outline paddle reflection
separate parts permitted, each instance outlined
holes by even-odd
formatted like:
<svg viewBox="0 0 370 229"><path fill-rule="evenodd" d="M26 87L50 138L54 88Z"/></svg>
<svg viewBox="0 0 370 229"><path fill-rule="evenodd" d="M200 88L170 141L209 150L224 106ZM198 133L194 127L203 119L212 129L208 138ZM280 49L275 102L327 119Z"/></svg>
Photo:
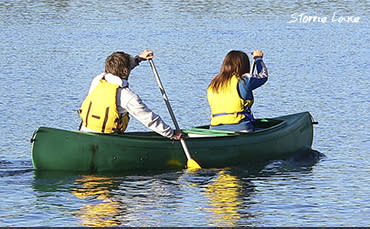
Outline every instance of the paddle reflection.
<svg viewBox="0 0 370 229"><path fill-rule="evenodd" d="M81 221L78 225L84 226L99 227L103 227L116 226L120 224L118 219L114 219L119 216L119 209L120 203L116 201L112 200L112 195L110 192L109 187L114 185L112 180L107 177L103 177L88 175L76 180L75 183L76 187L72 190L73 195L88 202L88 204L83 204L80 209L77 213Z"/></svg>
<svg viewBox="0 0 370 229"><path fill-rule="evenodd" d="M240 184L240 180L235 176L228 174L223 171L220 171L217 177L212 180L210 184L206 186L206 194L209 199L210 203L210 207L209 209L212 213L216 213L215 222L212 223L218 226L224 226L228 225L230 226L235 225L241 216L238 211L243 203L240 200L240 193L242 189L242 185Z"/></svg>

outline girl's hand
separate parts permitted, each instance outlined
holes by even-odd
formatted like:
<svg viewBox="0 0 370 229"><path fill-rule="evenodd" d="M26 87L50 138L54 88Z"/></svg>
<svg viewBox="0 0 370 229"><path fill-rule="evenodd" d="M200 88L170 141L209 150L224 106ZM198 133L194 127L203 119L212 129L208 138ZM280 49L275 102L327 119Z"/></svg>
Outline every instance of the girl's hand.
<svg viewBox="0 0 370 229"><path fill-rule="evenodd" d="M262 58L263 56L263 52L260 50L257 49L253 51L252 54L252 55L254 59L258 58Z"/></svg>

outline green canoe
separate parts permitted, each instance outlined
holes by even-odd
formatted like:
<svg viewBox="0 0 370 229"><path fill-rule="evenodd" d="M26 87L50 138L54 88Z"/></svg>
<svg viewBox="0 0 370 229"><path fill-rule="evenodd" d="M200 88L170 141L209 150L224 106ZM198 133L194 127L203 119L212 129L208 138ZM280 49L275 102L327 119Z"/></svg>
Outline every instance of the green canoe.
<svg viewBox="0 0 370 229"><path fill-rule="evenodd" d="M89 133L77 131L71 131L45 127L41 127L34 132L31 140L32 144L32 160L35 170L54 170L96 172L112 172L130 170L176 169L185 168L186 162L186 157L179 141L170 140L153 132L128 132L121 135L115 134L110 134ZM199 163L202 168L212 168L245 165L252 162L264 161L287 158L299 152L305 152L311 149L313 138L313 121L309 112L295 114L273 118L257 119L256 126L257 130L252 133L245 133L226 131L209 130L207 126L182 130L189 135L185 139L192 158Z"/></svg>

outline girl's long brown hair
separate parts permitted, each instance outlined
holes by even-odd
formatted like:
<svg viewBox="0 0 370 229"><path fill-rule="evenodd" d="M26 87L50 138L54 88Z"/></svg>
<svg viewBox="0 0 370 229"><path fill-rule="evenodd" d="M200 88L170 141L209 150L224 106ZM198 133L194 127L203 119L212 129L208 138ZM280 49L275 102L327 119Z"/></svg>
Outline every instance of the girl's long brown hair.
<svg viewBox="0 0 370 229"><path fill-rule="evenodd" d="M211 88L214 92L218 92L220 88L224 87L228 83L229 83L233 75L235 75L239 77L245 73L248 73L250 70L250 66L249 59L246 53L241 51L233 50L228 53L224 59L220 72L215 76L207 88Z"/></svg>

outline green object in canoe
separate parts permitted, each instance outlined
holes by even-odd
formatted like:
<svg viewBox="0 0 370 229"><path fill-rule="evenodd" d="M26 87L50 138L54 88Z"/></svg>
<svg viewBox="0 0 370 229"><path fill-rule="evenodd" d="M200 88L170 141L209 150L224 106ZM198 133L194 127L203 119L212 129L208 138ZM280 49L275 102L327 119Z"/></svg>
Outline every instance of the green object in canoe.
<svg viewBox="0 0 370 229"><path fill-rule="evenodd" d="M92 172L114 172L132 170L183 169L186 164L186 158L179 142L161 136L153 132L128 132L120 135L114 134L89 133L77 131L71 131L45 127L39 127L31 138L32 146L32 160L34 168L41 171L46 170ZM247 133L227 131L211 130L206 126L183 130L187 134L186 141L193 158L199 163L202 168L212 168L244 165L253 162L264 161L287 158L297 153L311 149L313 138L313 127L312 118L309 112L295 114L268 119L257 119L256 126L257 130L252 133Z"/></svg>

